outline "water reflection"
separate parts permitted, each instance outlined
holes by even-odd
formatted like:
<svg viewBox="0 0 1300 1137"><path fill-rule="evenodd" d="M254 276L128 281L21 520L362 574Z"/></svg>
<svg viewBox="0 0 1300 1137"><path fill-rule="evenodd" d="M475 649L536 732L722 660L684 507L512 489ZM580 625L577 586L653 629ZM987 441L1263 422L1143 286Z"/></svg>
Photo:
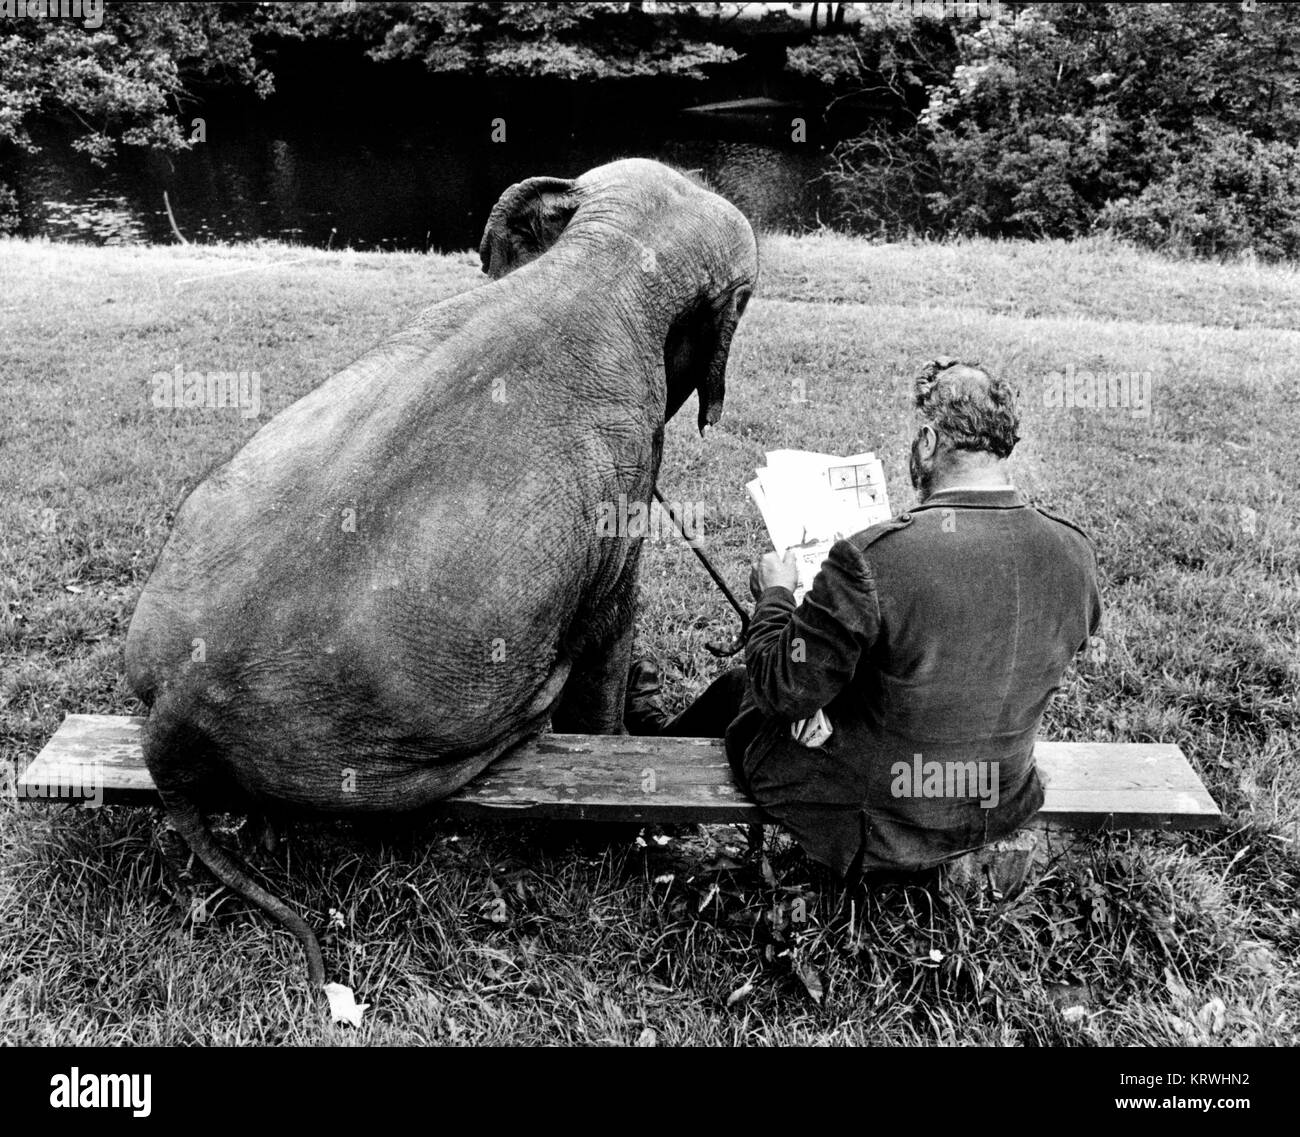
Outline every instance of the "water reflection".
<svg viewBox="0 0 1300 1137"><path fill-rule="evenodd" d="M665 129L557 138L523 137L503 146L446 134L435 129L391 131L375 128L344 133L253 123L232 136L210 129L208 142L170 158L125 150L108 170L97 169L53 134L40 139L41 151L20 157L19 186L23 233L64 240L119 244L174 241L161 198L166 188L181 232L192 241L271 238L318 246L412 250L452 250L476 247L487 212L506 185L537 173L572 176L611 159L639 154L698 169L761 227L802 231L817 225L823 200L817 180L825 158L816 147L782 145L779 138L744 140L673 136Z"/></svg>

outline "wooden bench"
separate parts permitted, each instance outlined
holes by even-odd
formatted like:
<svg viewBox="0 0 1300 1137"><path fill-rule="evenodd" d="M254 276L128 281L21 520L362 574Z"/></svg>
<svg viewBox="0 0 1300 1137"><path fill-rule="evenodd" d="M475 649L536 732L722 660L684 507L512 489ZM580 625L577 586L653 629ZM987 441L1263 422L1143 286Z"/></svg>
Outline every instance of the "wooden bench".
<svg viewBox="0 0 1300 1137"><path fill-rule="evenodd" d="M502 759L437 807L453 815L640 822L761 823L764 816L735 788L720 741L711 739L547 734ZM1197 829L1222 825L1221 813L1178 747L1172 744L1037 742L1035 755L1047 796L1037 823L1079 829ZM155 805L159 802L139 744L142 718L101 715L70 715L16 783L22 800L101 800L106 803Z"/></svg>

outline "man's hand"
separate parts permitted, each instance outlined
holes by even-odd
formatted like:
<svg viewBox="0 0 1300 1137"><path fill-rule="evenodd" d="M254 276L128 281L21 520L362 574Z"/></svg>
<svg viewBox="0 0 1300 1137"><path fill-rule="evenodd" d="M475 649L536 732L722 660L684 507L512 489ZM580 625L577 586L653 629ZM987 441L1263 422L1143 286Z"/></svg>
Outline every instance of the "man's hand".
<svg viewBox="0 0 1300 1137"><path fill-rule="evenodd" d="M798 578L797 559L793 550L788 550L783 559L774 552L766 553L755 563L751 572L750 583L751 593L756 601L764 590L771 587L783 587L793 592L797 584Z"/></svg>

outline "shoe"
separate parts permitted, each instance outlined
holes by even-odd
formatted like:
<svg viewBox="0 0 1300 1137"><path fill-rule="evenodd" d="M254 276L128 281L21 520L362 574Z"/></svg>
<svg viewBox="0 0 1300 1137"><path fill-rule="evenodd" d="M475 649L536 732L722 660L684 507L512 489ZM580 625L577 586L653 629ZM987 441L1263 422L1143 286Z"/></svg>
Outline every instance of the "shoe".
<svg viewBox="0 0 1300 1137"><path fill-rule="evenodd" d="M661 673L655 661L649 657L635 660L629 670L627 691L625 703L624 724L629 734L647 736L660 734L672 718L663 707Z"/></svg>

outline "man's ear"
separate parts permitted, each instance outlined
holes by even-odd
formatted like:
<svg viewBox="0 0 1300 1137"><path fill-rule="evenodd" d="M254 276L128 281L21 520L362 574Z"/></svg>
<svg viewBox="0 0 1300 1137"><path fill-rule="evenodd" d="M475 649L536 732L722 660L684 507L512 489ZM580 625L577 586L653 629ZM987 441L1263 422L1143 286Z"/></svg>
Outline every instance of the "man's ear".
<svg viewBox="0 0 1300 1137"><path fill-rule="evenodd" d="M918 437L920 443L919 452L921 457L928 460L936 455L939 444L939 437L937 431L930 424L926 423L919 428Z"/></svg>
<svg viewBox="0 0 1300 1137"><path fill-rule="evenodd" d="M496 279L538 257L553 245L570 221L578 205L573 180L539 176L512 185L503 194L490 213L479 249L483 272Z"/></svg>

